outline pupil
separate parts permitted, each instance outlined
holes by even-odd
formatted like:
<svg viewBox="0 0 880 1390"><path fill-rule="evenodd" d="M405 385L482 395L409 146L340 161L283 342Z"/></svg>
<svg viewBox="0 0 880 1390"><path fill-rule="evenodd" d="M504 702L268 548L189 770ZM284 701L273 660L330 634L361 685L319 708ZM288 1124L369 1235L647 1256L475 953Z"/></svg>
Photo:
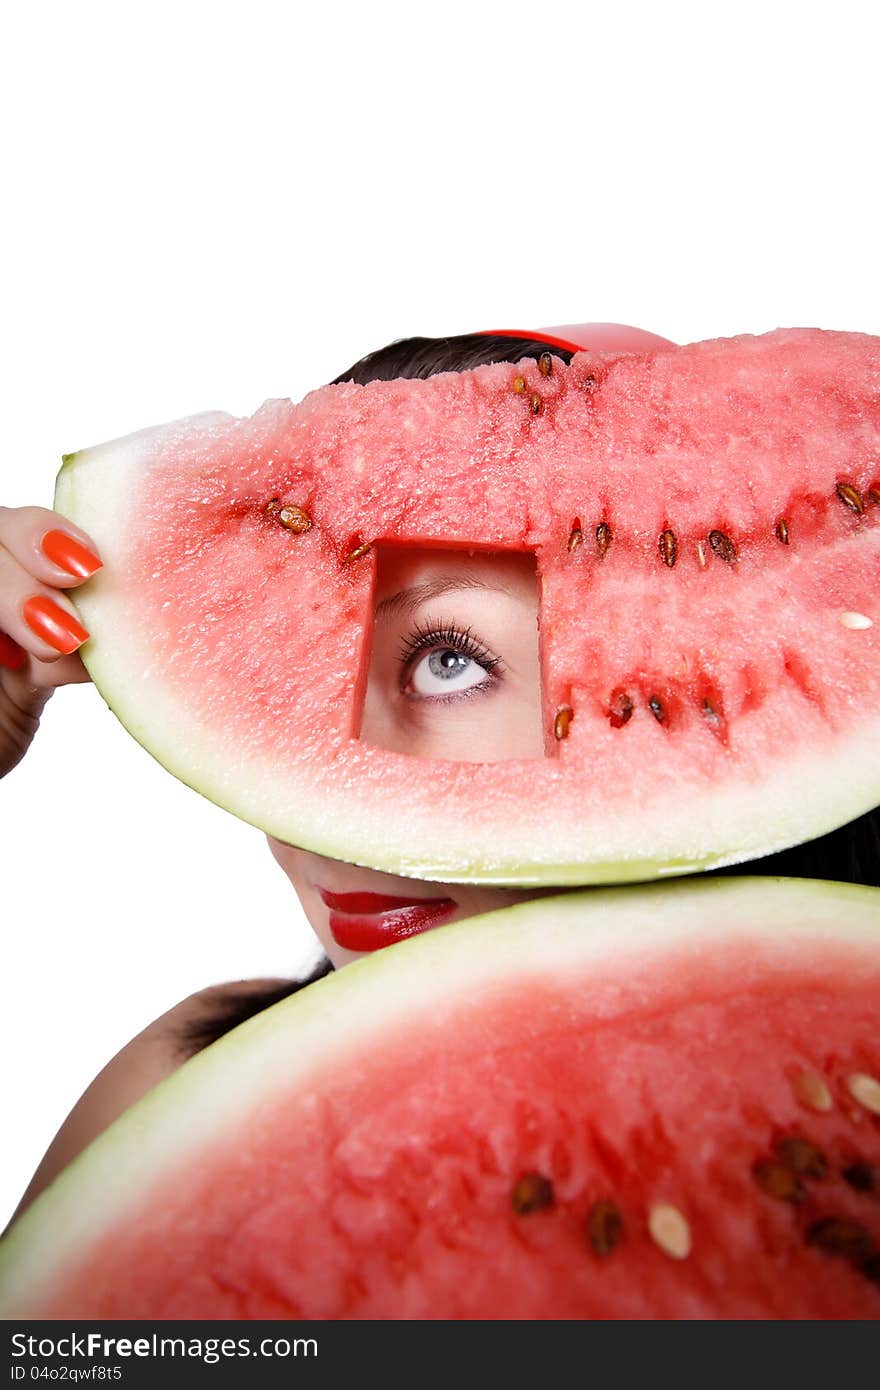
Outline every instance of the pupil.
<svg viewBox="0 0 880 1390"><path fill-rule="evenodd" d="M451 649L432 652L429 656L428 665L432 674L443 679L448 679L460 673L467 665L469 659L461 653Z"/></svg>

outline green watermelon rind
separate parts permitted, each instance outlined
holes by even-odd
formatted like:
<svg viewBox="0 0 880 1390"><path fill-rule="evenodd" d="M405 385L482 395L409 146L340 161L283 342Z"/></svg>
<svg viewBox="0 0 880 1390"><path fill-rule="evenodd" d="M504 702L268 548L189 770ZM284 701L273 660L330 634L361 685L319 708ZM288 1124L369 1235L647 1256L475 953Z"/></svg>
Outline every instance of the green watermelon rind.
<svg viewBox="0 0 880 1390"><path fill-rule="evenodd" d="M150 1189L226 1133L242 1133L249 1113L285 1089L295 1092L305 1085L320 1093L322 1067L332 1073L383 1051L370 1043L420 1017L439 1016L450 1001L479 1000L514 983L549 988L571 970L624 971L630 958L643 964L679 947L690 947L701 960L725 945L754 941L767 958L790 966L809 942L837 943L856 960L860 953L873 962L880 947L880 889L816 880L740 877L631 887L597 888L534 900L423 934L366 957L249 1020L193 1058L130 1109L81 1153L20 1218L0 1245L0 1318L29 1317L73 1254L79 1254L125 1218L129 1205L149 1200Z"/></svg>

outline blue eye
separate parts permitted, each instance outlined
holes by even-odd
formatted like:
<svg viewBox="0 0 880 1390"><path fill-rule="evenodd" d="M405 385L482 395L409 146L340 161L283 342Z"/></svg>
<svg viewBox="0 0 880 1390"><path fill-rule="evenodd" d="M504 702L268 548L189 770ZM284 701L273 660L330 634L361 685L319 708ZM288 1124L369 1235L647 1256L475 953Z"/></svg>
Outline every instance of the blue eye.
<svg viewBox="0 0 880 1390"><path fill-rule="evenodd" d="M406 640L401 656L405 669L404 691L421 698L452 697L491 683L501 662L475 640L469 629L461 631L449 624L422 627Z"/></svg>
<svg viewBox="0 0 880 1390"><path fill-rule="evenodd" d="M491 679L487 670L472 658L455 649L446 647L432 651L422 656L411 668L409 686L414 693L426 696L438 694L444 695L473 688Z"/></svg>

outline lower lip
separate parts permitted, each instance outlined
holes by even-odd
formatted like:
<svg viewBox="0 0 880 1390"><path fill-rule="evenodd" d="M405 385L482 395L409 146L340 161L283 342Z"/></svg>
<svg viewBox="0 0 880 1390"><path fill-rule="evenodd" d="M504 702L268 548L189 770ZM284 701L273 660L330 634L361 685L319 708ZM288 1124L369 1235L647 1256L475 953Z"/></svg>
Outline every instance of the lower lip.
<svg viewBox="0 0 880 1390"><path fill-rule="evenodd" d="M457 904L451 899L426 900L409 904L376 895L337 895L319 889L321 896L329 910L329 927L335 941L341 948L355 952L371 952L425 931L446 921L454 914ZM342 910L343 904L357 910ZM363 910L368 906L374 907L373 911Z"/></svg>

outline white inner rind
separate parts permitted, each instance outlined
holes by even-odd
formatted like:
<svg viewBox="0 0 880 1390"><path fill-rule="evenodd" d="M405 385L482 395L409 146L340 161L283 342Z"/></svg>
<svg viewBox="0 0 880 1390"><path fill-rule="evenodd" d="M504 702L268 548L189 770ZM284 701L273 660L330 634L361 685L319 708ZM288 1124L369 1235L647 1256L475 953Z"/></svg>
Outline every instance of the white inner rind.
<svg viewBox="0 0 880 1390"><path fill-rule="evenodd" d="M491 1018L492 997L520 984L525 992L557 989L561 998L578 978L595 987L596 1016L607 1020L629 1012L633 1002L615 984L637 974L646 1000L656 967L659 1007L664 1006L663 960L683 949L692 951L707 979L713 978L713 956L738 943L749 943L749 957L769 980L775 969L811 968L811 947L818 946L816 972L827 970L829 948L838 948L855 983L862 969L876 976L880 933L880 891L859 886L772 878L739 878L614 889L601 889L537 900L418 936L358 962L250 1020L193 1059L131 1109L72 1163L16 1224L0 1250L0 1317L34 1316L73 1256L79 1259L176 1172L182 1172L218 1139L234 1145L247 1130L248 1116L274 1096L323 1091L322 1081L351 1065L380 1065L387 1041L402 1037L419 1017L455 1019L457 1008L480 1004Z"/></svg>

